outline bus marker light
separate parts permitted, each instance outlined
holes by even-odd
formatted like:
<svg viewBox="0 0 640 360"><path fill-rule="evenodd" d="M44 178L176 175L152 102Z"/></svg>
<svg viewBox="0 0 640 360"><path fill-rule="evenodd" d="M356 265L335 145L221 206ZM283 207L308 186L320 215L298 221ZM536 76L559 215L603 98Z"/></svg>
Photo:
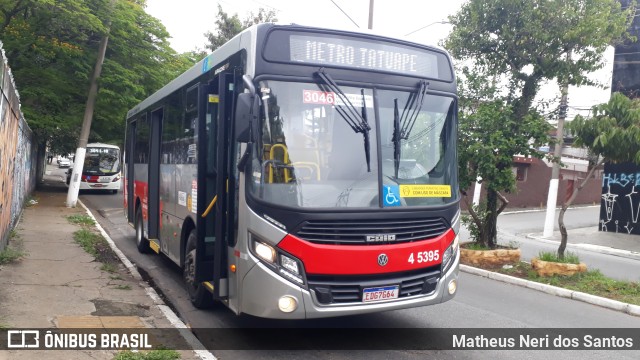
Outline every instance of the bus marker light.
<svg viewBox="0 0 640 360"><path fill-rule="evenodd" d="M233 273L237 272L236 271L236 266L237 265L234 264L230 265L230 271Z"/></svg>
<svg viewBox="0 0 640 360"><path fill-rule="evenodd" d="M457 288L457 284L456 280L451 280L448 285L448 291L450 295L452 295L456 292Z"/></svg>
<svg viewBox="0 0 640 360"><path fill-rule="evenodd" d="M282 266L286 269L293 273L293 274L298 275L300 274L298 267L298 265L296 261L284 255L281 255L280 260Z"/></svg>
<svg viewBox="0 0 640 360"><path fill-rule="evenodd" d="M294 296L286 295L281 297L278 301L278 307L282 312L289 313L295 311L297 308L297 300Z"/></svg>

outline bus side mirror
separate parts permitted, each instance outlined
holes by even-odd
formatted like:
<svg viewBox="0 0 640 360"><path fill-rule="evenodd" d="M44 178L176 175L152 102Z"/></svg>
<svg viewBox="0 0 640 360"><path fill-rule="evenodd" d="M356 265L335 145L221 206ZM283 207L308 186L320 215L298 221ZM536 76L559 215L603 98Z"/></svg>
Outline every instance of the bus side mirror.
<svg viewBox="0 0 640 360"><path fill-rule="evenodd" d="M238 95L235 113L235 131L237 142L247 143L252 142L254 134L257 128L257 120L259 109L259 102L257 95L254 93L242 93Z"/></svg>

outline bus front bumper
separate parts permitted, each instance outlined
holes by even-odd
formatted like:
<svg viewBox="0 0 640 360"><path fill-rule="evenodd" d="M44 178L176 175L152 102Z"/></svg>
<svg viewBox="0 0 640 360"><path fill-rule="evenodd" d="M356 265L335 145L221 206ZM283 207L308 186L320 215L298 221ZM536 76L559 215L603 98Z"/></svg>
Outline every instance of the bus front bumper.
<svg viewBox="0 0 640 360"><path fill-rule="evenodd" d="M392 300L368 303L355 303L322 305L316 299L314 293L298 286L278 275L251 256L257 263L246 275L242 284L242 295L240 301L240 312L260 317L280 319L305 319L344 316L410 308L415 307L438 304L455 298L459 269L460 253L458 249L452 263L447 270L439 280L435 290L431 294L410 296ZM293 297L297 306L290 312L285 312L279 309L283 296L289 303ZM450 294L451 282L454 282L454 291Z"/></svg>
<svg viewBox="0 0 640 360"><path fill-rule="evenodd" d="M121 181L112 182L104 183L91 183L83 181L81 181L80 184L79 189L82 190L120 190L121 186Z"/></svg>

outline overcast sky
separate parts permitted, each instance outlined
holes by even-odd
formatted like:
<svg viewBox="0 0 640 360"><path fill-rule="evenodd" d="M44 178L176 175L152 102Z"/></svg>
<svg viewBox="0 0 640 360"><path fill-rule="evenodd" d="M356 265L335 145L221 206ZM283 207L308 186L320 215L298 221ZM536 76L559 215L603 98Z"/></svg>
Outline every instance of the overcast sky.
<svg viewBox="0 0 640 360"><path fill-rule="evenodd" d="M357 29L355 23L362 29L367 29L370 0L299 0L184 0L177 1L162 0L148 0L147 12L162 21L172 35L171 44L179 52L191 50L197 46L202 48L205 41L204 32L214 30L214 23L217 12L217 3L221 5L224 11L231 15L237 13L242 20L251 11L257 12L260 7L277 11L278 22L348 29ZM433 24L406 37L413 41L434 45L439 39L445 37L451 29L451 25L433 22L446 21L448 15L454 13L464 0L449 0L440 2L435 6L428 6L432 1L400 0L374 0L373 31L396 37L401 37L426 25Z"/></svg>
<svg viewBox="0 0 640 360"><path fill-rule="evenodd" d="M257 12L260 7L276 10L279 22L347 29L357 29L356 24L362 29L367 29L370 0L204 0L147 0L147 12L162 21L172 37L170 41L173 48L180 53L198 48L203 49L206 42L203 33L214 30L218 2L229 15L238 14L241 20L251 11ZM437 45L439 41L445 38L451 30L451 25L440 23L459 9L464 0L431 1L403 0L374 0L373 31L393 37L399 37L416 42L431 45ZM595 104L608 101L610 91L591 88L571 88L569 95L570 119L577 113L577 108L589 108ZM613 57L613 48L607 52L607 66L592 77L609 86L611 82L611 73ZM544 98L554 98L559 93L557 84L551 83L544 87L541 93ZM585 116L589 111L581 111Z"/></svg>

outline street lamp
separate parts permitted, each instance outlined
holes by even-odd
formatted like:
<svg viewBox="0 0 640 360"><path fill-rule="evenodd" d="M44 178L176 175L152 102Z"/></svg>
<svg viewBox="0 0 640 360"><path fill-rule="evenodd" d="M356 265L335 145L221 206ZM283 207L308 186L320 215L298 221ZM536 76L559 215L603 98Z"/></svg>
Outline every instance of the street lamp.
<svg viewBox="0 0 640 360"><path fill-rule="evenodd" d="M442 21L437 21L424 26L418 29L413 31L406 34L404 35L407 36L424 29L435 24L451 24L451 23L447 21L441 20Z"/></svg>

